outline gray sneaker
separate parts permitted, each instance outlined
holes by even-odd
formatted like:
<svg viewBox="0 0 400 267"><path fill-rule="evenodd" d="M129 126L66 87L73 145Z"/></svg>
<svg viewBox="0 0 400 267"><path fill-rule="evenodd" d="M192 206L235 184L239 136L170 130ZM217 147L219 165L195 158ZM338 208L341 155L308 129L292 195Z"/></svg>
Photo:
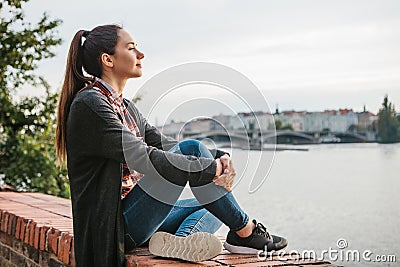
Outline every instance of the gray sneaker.
<svg viewBox="0 0 400 267"><path fill-rule="evenodd" d="M156 232L151 238L149 242L149 251L153 254L157 256L180 259L193 262L198 262L210 259L218 255L222 252L222 243L217 237L212 234L204 232L197 232L186 237L176 236L166 232Z"/></svg>

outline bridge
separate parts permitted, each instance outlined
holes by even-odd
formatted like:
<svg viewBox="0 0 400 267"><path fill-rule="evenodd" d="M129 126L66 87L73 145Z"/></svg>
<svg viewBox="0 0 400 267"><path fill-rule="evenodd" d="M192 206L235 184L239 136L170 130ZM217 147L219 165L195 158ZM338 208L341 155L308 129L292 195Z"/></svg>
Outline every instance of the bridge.
<svg viewBox="0 0 400 267"><path fill-rule="evenodd" d="M278 144L314 144L319 143L319 139L309 135L301 132L297 132L286 130L287 131L283 131L269 132L263 135L263 142L266 143L272 143L276 142Z"/></svg>
<svg viewBox="0 0 400 267"><path fill-rule="evenodd" d="M309 144L328 143L330 142L321 138L329 133L321 132L297 132L288 130L280 131L268 131L262 132L262 138L260 131L231 130L233 131L212 131L201 133L187 133L182 137L186 138L190 138L199 140L210 139L219 146L227 146L232 147L247 148L255 146L260 146L261 142L265 144L291 144L295 145L304 144ZM367 138L365 136L351 132L330 132L329 135L336 138L331 142L340 143L354 143L367 142Z"/></svg>
<svg viewBox="0 0 400 267"><path fill-rule="evenodd" d="M211 132L207 132L200 134L187 134L182 137L187 138L207 141L205 140L209 140L218 145L218 147L229 147L244 148L248 148L251 143L251 139L249 136L238 133L229 133L225 131L209 131Z"/></svg>

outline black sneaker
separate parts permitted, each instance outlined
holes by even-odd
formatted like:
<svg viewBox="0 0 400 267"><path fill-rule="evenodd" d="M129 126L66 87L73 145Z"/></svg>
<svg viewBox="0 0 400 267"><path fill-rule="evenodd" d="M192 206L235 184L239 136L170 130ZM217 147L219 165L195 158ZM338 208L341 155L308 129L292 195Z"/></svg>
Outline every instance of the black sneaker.
<svg viewBox="0 0 400 267"><path fill-rule="evenodd" d="M257 223L255 219L253 222L256 226L252 233L249 237L243 238L239 236L233 231L229 231L227 238L224 244L225 249L226 249L232 253L245 254L258 254L260 250L267 252L276 251L280 250L286 247L288 243L285 238L269 234L265 226L260 223Z"/></svg>

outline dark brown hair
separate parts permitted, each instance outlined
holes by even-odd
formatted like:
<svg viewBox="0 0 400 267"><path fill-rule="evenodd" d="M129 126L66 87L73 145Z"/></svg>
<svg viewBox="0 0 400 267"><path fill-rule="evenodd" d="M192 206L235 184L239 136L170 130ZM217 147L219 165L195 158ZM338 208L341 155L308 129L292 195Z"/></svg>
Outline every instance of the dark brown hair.
<svg viewBox="0 0 400 267"><path fill-rule="evenodd" d="M60 166L66 162L66 136L67 120L71 104L76 94L82 89L91 85L95 77L101 78L102 74L101 54L106 53L112 55L115 53L115 49L118 39L118 31L123 27L116 25L103 25L95 28L91 31L80 30L76 33L71 42L68 54L65 76L60 96L57 117L56 142L56 150L57 162ZM89 74L85 76L84 71Z"/></svg>

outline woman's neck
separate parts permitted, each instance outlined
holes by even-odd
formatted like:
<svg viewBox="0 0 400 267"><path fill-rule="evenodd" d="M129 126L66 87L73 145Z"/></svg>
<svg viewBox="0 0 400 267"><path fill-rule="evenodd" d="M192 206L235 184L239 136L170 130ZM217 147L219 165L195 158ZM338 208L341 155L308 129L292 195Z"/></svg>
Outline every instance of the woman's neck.
<svg viewBox="0 0 400 267"><path fill-rule="evenodd" d="M104 75L100 78L109 84L119 95L122 95L122 93L124 89L125 85L127 81L127 79L116 79L108 76L108 75Z"/></svg>

